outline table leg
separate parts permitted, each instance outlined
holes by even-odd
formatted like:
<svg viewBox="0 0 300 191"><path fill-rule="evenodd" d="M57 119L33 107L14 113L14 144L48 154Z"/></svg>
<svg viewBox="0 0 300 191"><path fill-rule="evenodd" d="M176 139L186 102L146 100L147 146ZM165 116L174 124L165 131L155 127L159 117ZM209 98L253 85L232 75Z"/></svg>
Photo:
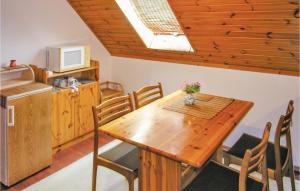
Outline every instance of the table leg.
<svg viewBox="0 0 300 191"><path fill-rule="evenodd" d="M139 190L142 191L181 191L181 167L180 162L178 162L160 155L147 150L140 149L140 153L139 186Z"/></svg>

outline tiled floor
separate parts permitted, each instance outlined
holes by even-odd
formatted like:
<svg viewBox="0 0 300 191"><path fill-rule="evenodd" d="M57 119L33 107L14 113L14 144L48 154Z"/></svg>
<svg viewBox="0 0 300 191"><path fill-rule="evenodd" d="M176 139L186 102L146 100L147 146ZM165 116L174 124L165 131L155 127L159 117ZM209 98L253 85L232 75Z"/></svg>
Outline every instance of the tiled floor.
<svg viewBox="0 0 300 191"><path fill-rule="evenodd" d="M39 172L9 188L5 188L2 184L0 190L3 191L20 191L33 184L48 176L61 169L65 167L75 161L85 156L89 153L93 151L93 138L89 138L89 139L83 141L66 149L55 154L54 154L53 158L53 162L51 166ZM101 146L109 142L114 139L104 135L101 135L99 141Z"/></svg>

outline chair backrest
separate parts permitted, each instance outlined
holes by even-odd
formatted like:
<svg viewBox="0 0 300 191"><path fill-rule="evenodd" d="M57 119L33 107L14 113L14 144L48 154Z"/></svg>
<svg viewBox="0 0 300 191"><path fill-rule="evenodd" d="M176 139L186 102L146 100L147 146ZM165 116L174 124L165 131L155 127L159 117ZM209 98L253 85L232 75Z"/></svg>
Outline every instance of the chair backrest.
<svg viewBox="0 0 300 191"><path fill-rule="evenodd" d="M276 168L280 168L285 169L289 161L292 157L292 151L291 136L290 129L292 125L292 118L294 110L293 102L294 101L290 100L287 109L286 114L281 116L278 123L275 134L274 146L276 163ZM286 139L286 145L288 152L286 158L282 158L281 155L280 149L281 145L281 138L282 138L285 137ZM285 160L284 161L282 164L281 160ZM280 165L283 164L283 166Z"/></svg>
<svg viewBox="0 0 300 191"><path fill-rule="evenodd" d="M268 190L268 172L267 168L266 151L267 149L270 132L271 126L272 126L270 122L269 121L266 125L261 142L255 147L246 151L242 162L241 170L239 180L239 191L246 191L247 180L250 173L259 170L257 169L261 169L262 175L262 179L258 181L260 181L263 185L263 187L262 191L264 191Z"/></svg>
<svg viewBox="0 0 300 191"><path fill-rule="evenodd" d="M95 129L97 129L101 126L130 112L133 111L133 107L131 97L128 93L128 95L116 97L109 100L105 101L96 107L93 107L94 121Z"/></svg>
<svg viewBox="0 0 300 191"><path fill-rule="evenodd" d="M148 86L144 87L138 90L133 92L135 104L136 109L137 109L146 105L158 99L163 97L163 93L161 83L156 84L158 85Z"/></svg>
<svg viewBox="0 0 300 191"><path fill-rule="evenodd" d="M127 95L113 98L104 102L97 106L93 106L92 111L93 109L94 125L94 153L98 153L98 139L99 135L98 134L98 129L102 127L101 126L127 114L133 111L133 106L130 94Z"/></svg>

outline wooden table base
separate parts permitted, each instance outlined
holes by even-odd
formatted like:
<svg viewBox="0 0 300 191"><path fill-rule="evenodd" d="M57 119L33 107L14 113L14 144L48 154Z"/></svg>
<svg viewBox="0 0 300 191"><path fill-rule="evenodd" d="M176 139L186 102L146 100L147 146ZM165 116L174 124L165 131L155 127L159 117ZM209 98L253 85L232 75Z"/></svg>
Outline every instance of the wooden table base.
<svg viewBox="0 0 300 191"><path fill-rule="evenodd" d="M140 149L140 153L139 186L139 190L142 191L181 191L181 166L180 162L175 161L147 150Z"/></svg>

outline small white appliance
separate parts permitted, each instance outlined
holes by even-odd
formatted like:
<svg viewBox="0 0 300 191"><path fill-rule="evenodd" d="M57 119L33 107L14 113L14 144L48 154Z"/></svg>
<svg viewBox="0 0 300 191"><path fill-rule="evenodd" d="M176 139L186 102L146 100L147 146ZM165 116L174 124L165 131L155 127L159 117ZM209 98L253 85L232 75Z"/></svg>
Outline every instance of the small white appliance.
<svg viewBox="0 0 300 191"><path fill-rule="evenodd" d="M90 47L88 46L65 46L61 47L48 47L46 51L46 61L47 69L51 71L58 72L62 72L88 67L90 67Z"/></svg>

